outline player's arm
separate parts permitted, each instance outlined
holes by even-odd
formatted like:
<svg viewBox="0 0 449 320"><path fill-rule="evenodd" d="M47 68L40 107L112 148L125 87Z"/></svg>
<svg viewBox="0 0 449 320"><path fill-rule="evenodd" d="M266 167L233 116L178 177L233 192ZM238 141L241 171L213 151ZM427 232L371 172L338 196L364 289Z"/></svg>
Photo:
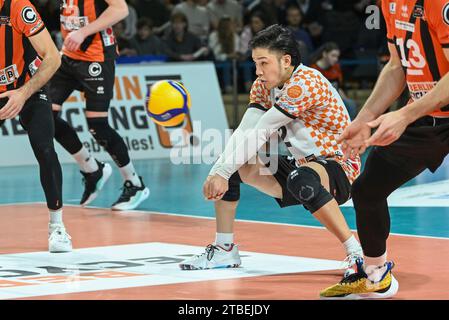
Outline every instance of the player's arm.
<svg viewBox="0 0 449 320"><path fill-rule="evenodd" d="M76 51L87 37L91 35L99 32L106 29L127 17L129 13L128 7L125 0L104 0L108 5L107 9L94 21L88 24L80 29L76 31L71 32L66 38L64 42L64 46L71 51Z"/></svg>
<svg viewBox="0 0 449 320"><path fill-rule="evenodd" d="M31 44L39 56L43 60L37 71L29 81L20 89L27 97L27 99L33 94L42 88L52 77L58 69L61 63L61 58L59 52L46 28L39 33L28 38Z"/></svg>
<svg viewBox="0 0 449 320"><path fill-rule="evenodd" d="M33 94L39 90L48 82L59 67L61 62L59 53L53 42L51 37L46 28L43 28L40 32L33 36L29 37L30 42L38 54L42 58L42 62L38 70L34 76L19 89L5 92L0 95L0 98L8 98L8 102L0 111L0 119L11 119L17 116L22 109L25 103Z"/></svg>
<svg viewBox="0 0 449 320"><path fill-rule="evenodd" d="M411 123L419 118L424 116L449 104L449 73L448 73L439 80L434 88L421 98L406 106L400 110L404 115L407 119L408 123ZM449 49L443 49L447 60L449 61Z"/></svg>
<svg viewBox="0 0 449 320"><path fill-rule="evenodd" d="M404 71L398 54L395 47L392 43L388 43L391 58L381 71L375 86L371 94L363 107L355 119L365 122L371 121L375 119L386 111L396 99L400 96L404 89L406 84Z"/></svg>
<svg viewBox="0 0 449 320"><path fill-rule="evenodd" d="M278 129L292 121L295 117L289 116L275 108L272 108L264 113L257 123L253 128L246 130L243 137L238 143L234 150L229 150L232 152L224 152L224 161L220 166L216 172L216 174L228 180L234 172L236 172L242 165L246 163L256 155L258 151L269 139L273 134L277 134Z"/></svg>
<svg viewBox="0 0 449 320"><path fill-rule="evenodd" d="M259 121L266 111L252 107L249 107L245 113L237 129L233 133L228 141L224 150L212 168L209 173L210 176L215 175L216 172L224 162L226 158L226 155L232 154L240 141L245 138L245 132L255 127Z"/></svg>

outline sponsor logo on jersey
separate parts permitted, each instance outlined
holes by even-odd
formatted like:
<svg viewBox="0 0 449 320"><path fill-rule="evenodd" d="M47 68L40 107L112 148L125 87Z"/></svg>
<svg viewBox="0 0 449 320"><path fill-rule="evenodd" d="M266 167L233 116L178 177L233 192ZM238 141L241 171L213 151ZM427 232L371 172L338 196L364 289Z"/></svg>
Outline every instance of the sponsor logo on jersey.
<svg viewBox="0 0 449 320"><path fill-rule="evenodd" d="M449 25L449 2L444 6L443 11L443 19L446 24Z"/></svg>
<svg viewBox="0 0 449 320"><path fill-rule="evenodd" d="M402 11L401 16L405 18L408 18L408 9L407 5L402 5L401 10Z"/></svg>
<svg viewBox="0 0 449 320"><path fill-rule="evenodd" d="M293 87L288 88L287 93L288 97L292 99L297 99L301 97L303 93L303 89L298 85L291 86Z"/></svg>
<svg viewBox="0 0 449 320"><path fill-rule="evenodd" d="M18 67L14 64L12 65L7 67L3 69L0 69L0 85L8 85L12 83L18 79L19 78L19 74L17 68Z"/></svg>
<svg viewBox="0 0 449 320"><path fill-rule="evenodd" d="M395 2L391 2L389 6L390 14L395 14L396 12L396 4Z"/></svg>
<svg viewBox="0 0 449 320"><path fill-rule="evenodd" d="M21 16L23 21L28 24L32 24L37 21L37 15L35 11L32 7L27 6L22 9Z"/></svg>
<svg viewBox="0 0 449 320"><path fill-rule="evenodd" d="M395 20L395 25L396 29L403 30L410 32L414 32L415 30L415 25L411 23L398 20Z"/></svg>
<svg viewBox="0 0 449 320"><path fill-rule="evenodd" d="M32 76L36 73L40 65L41 65L42 61L37 57L34 61L29 64L29 70Z"/></svg>
<svg viewBox="0 0 449 320"><path fill-rule="evenodd" d="M424 7L420 5L415 5L413 13L413 17L418 18L423 18L424 16Z"/></svg>
<svg viewBox="0 0 449 320"><path fill-rule="evenodd" d="M437 82L408 82L408 86L411 98L414 100L417 100L421 98L430 91L434 88Z"/></svg>
<svg viewBox="0 0 449 320"><path fill-rule="evenodd" d="M10 17L6 16L0 16L0 25L10 25Z"/></svg>

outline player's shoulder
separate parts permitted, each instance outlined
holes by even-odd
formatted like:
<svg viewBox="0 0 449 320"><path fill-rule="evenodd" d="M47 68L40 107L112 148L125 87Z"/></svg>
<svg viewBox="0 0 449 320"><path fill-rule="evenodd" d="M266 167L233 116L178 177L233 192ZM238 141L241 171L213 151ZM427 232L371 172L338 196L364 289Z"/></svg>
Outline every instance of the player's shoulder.
<svg viewBox="0 0 449 320"><path fill-rule="evenodd" d="M449 0L431 0L433 1L429 1L425 2L424 7L424 11L426 15L427 16L431 19L439 19L437 20L443 19L444 22L448 25L449 25Z"/></svg>
<svg viewBox="0 0 449 320"><path fill-rule="evenodd" d="M305 87L322 83L322 81L324 77L321 72L316 69L309 67L305 66L301 64L293 73L289 81L288 82L288 86L293 86L297 85Z"/></svg>

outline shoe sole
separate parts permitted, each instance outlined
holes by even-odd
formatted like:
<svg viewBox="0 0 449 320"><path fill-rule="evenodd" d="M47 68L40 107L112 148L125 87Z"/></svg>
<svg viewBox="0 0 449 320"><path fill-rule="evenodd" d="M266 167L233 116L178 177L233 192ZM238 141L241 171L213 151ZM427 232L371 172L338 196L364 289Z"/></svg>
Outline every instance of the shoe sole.
<svg viewBox="0 0 449 320"><path fill-rule="evenodd" d="M125 211L132 210L136 208L145 200L149 197L150 193L150 192L149 188L146 187L142 192L142 194L139 200L140 201L138 201L132 205L123 204L121 205L113 206L111 209L115 211Z"/></svg>
<svg viewBox="0 0 449 320"><path fill-rule="evenodd" d="M320 300L352 300L373 299L387 299L392 297L397 294L397 293L399 289L399 284L397 280L395 279L393 275L392 276L392 280L389 289L385 292L381 293L375 292L360 294L352 294L342 297L321 297L320 295Z"/></svg>
<svg viewBox="0 0 449 320"><path fill-rule="evenodd" d="M234 264L230 265L220 266L209 268L202 268L194 267L193 265L185 264L180 264L179 266L181 270L209 270L216 269L233 268L237 268L242 264Z"/></svg>
<svg viewBox="0 0 449 320"><path fill-rule="evenodd" d="M54 249L49 249L49 252L52 253L63 253L72 252L73 250L73 248L68 249L66 248L52 248Z"/></svg>
<svg viewBox="0 0 449 320"><path fill-rule="evenodd" d="M112 173L112 167L107 163L105 163L105 165L103 169L103 175L99 182L97 183L97 187L95 192L91 194L85 202L80 205L82 206L86 206L96 199L99 193L102 189L110 177Z"/></svg>

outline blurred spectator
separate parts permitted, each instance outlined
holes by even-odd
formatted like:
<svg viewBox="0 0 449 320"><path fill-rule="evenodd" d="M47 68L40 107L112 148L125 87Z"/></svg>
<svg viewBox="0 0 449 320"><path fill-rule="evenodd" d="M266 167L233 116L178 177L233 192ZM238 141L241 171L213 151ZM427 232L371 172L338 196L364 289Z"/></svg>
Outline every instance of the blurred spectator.
<svg viewBox="0 0 449 320"><path fill-rule="evenodd" d="M342 56L346 58L354 58L355 53L354 50L357 45L359 32L362 22L356 11L356 5L361 0L332 0L333 7L332 10L323 14L324 18L323 24L324 28L322 36L322 41L327 42L331 41L337 43L340 49Z"/></svg>
<svg viewBox="0 0 449 320"><path fill-rule="evenodd" d="M171 61L191 61L205 59L209 54L209 50L206 46L202 45L201 40L194 34L188 31L188 23L187 18L182 12L174 12L170 20L171 24L171 29L165 38L167 49L167 53Z"/></svg>
<svg viewBox="0 0 449 320"><path fill-rule="evenodd" d="M314 50L312 41L309 34L302 28L303 14L298 6L293 5L287 8L287 26L291 31L297 41L301 41L307 46L308 52L312 52ZM304 54L301 55L304 56Z"/></svg>
<svg viewBox="0 0 449 320"><path fill-rule="evenodd" d="M119 55L128 57L132 56L136 56L138 53L138 46L135 40L133 39L128 39L124 38L125 26L124 20L122 20L114 25L113 28L114 33L117 43L119 51Z"/></svg>
<svg viewBox="0 0 449 320"><path fill-rule="evenodd" d="M137 24L138 18L137 13L135 9L130 3L127 4L129 13L127 17L124 20L125 25L125 29L123 35L124 39L130 39L134 37L135 37L137 30Z"/></svg>
<svg viewBox="0 0 449 320"><path fill-rule="evenodd" d="M171 8L168 7L164 0L130 0L136 10L137 14L139 18L144 17L151 19L154 27L160 27L166 23L170 20L170 16Z"/></svg>
<svg viewBox="0 0 449 320"><path fill-rule="evenodd" d="M244 27L240 37L239 53L244 56L250 57L251 53L249 46L249 44L255 34L268 26L267 21L263 13L259 11L256 11L251 14L250 19L249 25Z"/></svg>
<svg viewBox="0 0 449 320"><path fill-rule="evenodd" d="M274 0L255 0L249 4L247 8L247 12L249 12L250 17L254 12L259 11L264 15L266 20L267 26L278 23L278 9L276 5L275 4Z"/></svg>
<svg viewBox="0 0 449 320"><path fill-rule="evenodd" d="M255 34L263 29L267 26L266 19L262 12L256 12L253 12L250 18L250 24L247 26L245 26L240 36L239 54L240 54L242 60L247 60L242 62L238 65L242 71L243 78L245 90L245 92L249 92L251 88L253 82L254 72L254 64L251 57L251 52L249 44Z"/></svg>
<svg viewBox="0 0 449 320"><path fill-rule="evenodd" d="M137 34L135 38L138 45L138 55L165 55L166 51L165 46L162 40L153 33L153 26L152 21L148 18L140 18L137 24Z"/></svg>
<svg viewBox="0 0 449 320"><path fill-rule="evenodd" d="M314 46L316 47L320 45L324 29L324 13L332 9L331 0L289 0L289 5L294 5L298 6L303 14L303 25L305 29L307 29L312 40Z"/></svg>
<svg viewBox="0 0 449 320"><path fill-rule="evenodd" d="M198 37L206 44L208 38L210 29L212 22L212 13L205 7L199 5L200 0L185 0L184 2L180 3L174 7L173 12L174 13L182 12L187 18L189 28L188 30L192 33Z"/></svg>
<svg viewBox="0 0 449 320"><path fill-rule="evenodd" d="M217 30L212 32L209 37L209 47L213 52L216 62L217 71L221 74L222 86L227 94L232 92L232 85L231 81L232 77L232 64L231 60L238 58L239 35L235 32L235 26L231 17L225 16L219 19Z"/></svg>
<svg viewBox="0 0 449 320"><path fill-rule="evenodd" d="M314 56L311 67L316 69L322 73L331 83L337 90L341 96L350 116L351 119L354 119L357 113L357 106L355 102L347 97L345 93L342 88L343 84L343 76L339 62L340 52L339 48L337 44L333 42L327 42L320 47Z"/></svg>
<svg viewBox="0 0 449 320"><path fill-rule="evenodd" d="M282 25L286 25L287 23L286 17L287 13L288 4L288 0L273 0L274 5L276 8L277 19L278 23Z"/></svg>
<svg viewBox="0 0 449 320"><path fill-rule="evenodd" d="M217 28L219 19L224 16L228 16L232 18L235 24L236 32L241 32L243 25L243 9L241 4L234 0L211 0L207 6L208 10L212 13L213 22L215 30Z"/></svg>

